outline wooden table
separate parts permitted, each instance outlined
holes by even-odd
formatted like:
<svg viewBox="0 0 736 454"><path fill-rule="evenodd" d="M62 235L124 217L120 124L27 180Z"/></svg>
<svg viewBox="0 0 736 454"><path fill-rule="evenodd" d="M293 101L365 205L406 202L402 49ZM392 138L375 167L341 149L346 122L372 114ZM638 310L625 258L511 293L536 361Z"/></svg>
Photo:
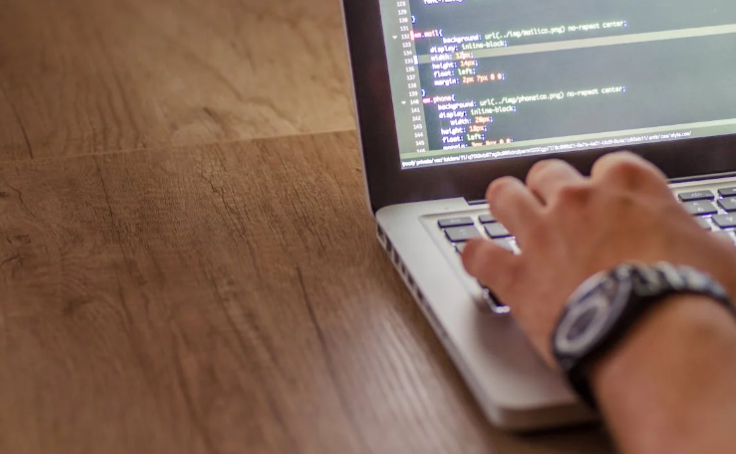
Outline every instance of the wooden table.
<svg viewBox="0 0 736 454"><path fill-rule="evenodd" d="M0 453L45 453L605 453L614 451L600 426L528 436L507 435L489 427L432 331L373 237L374 225L365 207L337 0L248 1L239 0L5 0L0 15Z"/></svg>

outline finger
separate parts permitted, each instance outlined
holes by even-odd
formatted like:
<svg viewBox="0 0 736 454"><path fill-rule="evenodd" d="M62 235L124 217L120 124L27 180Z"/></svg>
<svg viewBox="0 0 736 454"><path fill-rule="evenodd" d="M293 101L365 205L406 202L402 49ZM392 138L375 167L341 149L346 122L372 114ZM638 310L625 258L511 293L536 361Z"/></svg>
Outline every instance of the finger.
<svg viewBox="0 0 736 454"><path fill-rule="evenodd" d="M525 228L536 224L541 215L542 205L523 183L514 177L503 177L493 182L489 187L486 196L492 212L498 221L504 225L515 236L524 237L526 232Z"/></svg>
<svg viewBox="0 0 736 454"><path fill-rule="evenodd" d="M528 173L526 181L528 187L541 202L546 204L555 197L559 189L567 184L580 182L585 179L576 169L564 161L556 160L547 160L536 163Z"/></svg>
<svg viewBox="0 0 736 454"><path fill-rule="evenodd" d="M473 240L467 244L462 254L463 263L467 272L493 291L503 299L508 295L515 280L521 258L509 251L487 240Z"/></svg>
<svg viewBox="0 0 736 454"><path fill-rule="evenodd" d="M651 189L655 188L663 193L669 193L667 186L667 176L653 164L641 157L630 152L619 152L605 155L595 163L591 172L591 178L595 181L603 181L621 188L636 190L647 188Z"/></svg>

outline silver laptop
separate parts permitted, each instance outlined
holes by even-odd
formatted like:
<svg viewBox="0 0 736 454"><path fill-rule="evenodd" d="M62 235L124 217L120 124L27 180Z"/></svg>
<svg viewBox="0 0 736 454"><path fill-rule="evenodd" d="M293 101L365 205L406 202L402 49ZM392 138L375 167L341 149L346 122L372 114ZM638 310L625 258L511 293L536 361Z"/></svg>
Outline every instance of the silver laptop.
<svg viewBox="0 0 736 454"><path fill-rule="evenodd" d="M544 367L500 300L463 271L459 254L468 238L483 236L519 253L518 245L483 202L484 191L491 180L508 174L523 178L535 161L553 157L566 160L585 173L603 153L626 148L640 154L662 168L672 180L673 192L706 230L735 239L736 212L736 3L731 0L624 0L610 3L584 0L343 0L369 206L376 219L378 237L486 414L495 425L512 430L532 430L586 421L594 416L580 404L560 376Z"/></svg>

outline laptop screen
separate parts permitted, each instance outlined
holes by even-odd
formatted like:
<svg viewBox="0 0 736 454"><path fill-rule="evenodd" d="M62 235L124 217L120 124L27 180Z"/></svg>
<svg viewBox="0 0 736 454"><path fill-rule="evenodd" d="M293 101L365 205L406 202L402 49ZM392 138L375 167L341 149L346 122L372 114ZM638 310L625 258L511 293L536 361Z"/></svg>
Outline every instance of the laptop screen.
<svg viewBox="0 0 736 454"><path fill-rule="evenodd" d="M624 148L640 144L736 133L736 3L732 0L622 0L611 2L584 0L380 0L384 34L402 169L510 158L517 156L614 147Z"/></svg>

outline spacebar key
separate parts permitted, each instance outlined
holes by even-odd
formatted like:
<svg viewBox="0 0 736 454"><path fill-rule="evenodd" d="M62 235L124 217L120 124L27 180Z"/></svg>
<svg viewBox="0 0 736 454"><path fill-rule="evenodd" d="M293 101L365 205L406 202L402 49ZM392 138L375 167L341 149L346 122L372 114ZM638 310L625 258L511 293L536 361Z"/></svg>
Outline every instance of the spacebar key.
<svg viewBox="0 0 736 454"><path fill-rule="evenodd" d="M723 229L732 228L736 228L736 215L714 215L712 218L713 222L719 227Z"/></svg>

